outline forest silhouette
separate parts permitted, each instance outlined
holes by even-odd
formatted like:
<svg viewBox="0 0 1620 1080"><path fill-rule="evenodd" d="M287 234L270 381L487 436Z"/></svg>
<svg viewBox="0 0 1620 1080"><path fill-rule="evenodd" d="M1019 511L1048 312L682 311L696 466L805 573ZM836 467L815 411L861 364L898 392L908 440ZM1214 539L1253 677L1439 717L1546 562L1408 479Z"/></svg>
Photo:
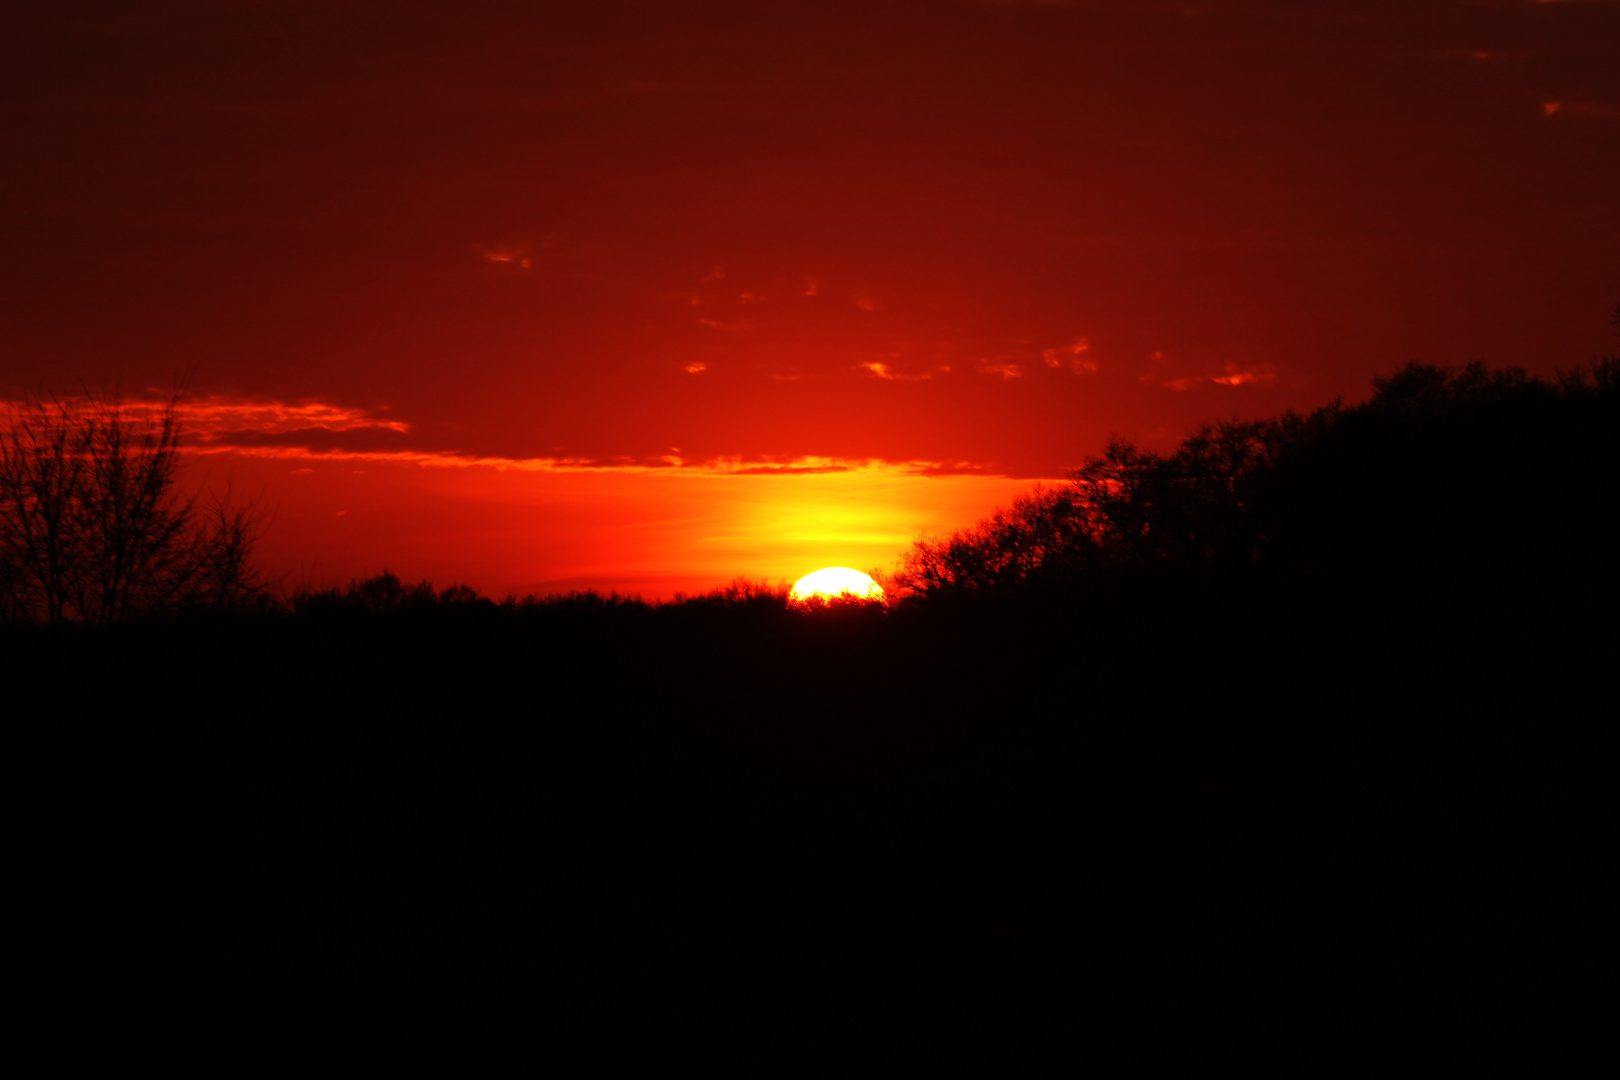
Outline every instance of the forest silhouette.
<svg viewBox="0 0 1620 1080"><path fill-rule="evenodd" d="M536 1058L577 1072L669 1062L794 1075L1069 1068L1149 1074L1203 1061L1359 1075L1548 1061L1596 1005L1579 992L1601 930L1597 903L1620 547L1620 358L1550 380L1511 370L1408 365L1360 404L1203 426L1163 455L1117 440L1060 487L1039 488L972 528L917 542L884 585L895 602L790 609L785 587L747 581L661 604L596 592L505 600L382 576L274 601L175 604L98 626L73 618L4 625L6 663L50 695L29 714L59 749L44 898L62 924L60 979L76 1013L124 1039L184 1039L160 1015L238 1042L340 1035L534 1039Z"/></svg>

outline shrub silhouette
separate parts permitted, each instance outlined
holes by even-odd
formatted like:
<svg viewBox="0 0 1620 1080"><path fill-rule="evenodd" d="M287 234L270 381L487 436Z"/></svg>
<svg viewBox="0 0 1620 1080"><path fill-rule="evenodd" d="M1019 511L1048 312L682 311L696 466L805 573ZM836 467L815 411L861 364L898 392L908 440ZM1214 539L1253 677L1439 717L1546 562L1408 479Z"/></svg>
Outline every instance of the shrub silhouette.
<svg viewBox="0 0 1620 1080"><path fill-rule="evenodd" d="M425 614L442 609L492 608L495 604L466 584L455 584L438 592L427 579L408 586L392 571L385 569L382 573L365 579L353 579L344 591L334 588L300 591L291 596L290 605L293 612L300 615L322 615L341 614L383 616L405 613Z"/></svg>
<svg viewBox="0 0 1620 1080"><path fill-rule="evenodd" d="M159 409L131 408L116 397L70 401L34 396L10 407L7 426L0 434L0 618L41 623L69 621L104 624L196 607L234 608L261 590L249 556L262 524L250 508L232 507L227 500L180 496L175 490L181 432L175 398Z"/></svg>

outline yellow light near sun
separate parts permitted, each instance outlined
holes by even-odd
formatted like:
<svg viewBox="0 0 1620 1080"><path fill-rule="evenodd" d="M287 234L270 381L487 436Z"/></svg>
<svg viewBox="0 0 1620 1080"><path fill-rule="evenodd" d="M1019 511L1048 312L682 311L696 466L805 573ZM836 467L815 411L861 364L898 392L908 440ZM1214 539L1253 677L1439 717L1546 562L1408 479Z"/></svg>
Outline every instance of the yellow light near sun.
<svg viewBox="0 0 1620 1080"><path fill-rule="evenodd" d="M829 599L848 597L867 600L882 601L884 594L882 588L867 574L846 567L828 567L805 576L797 581L790 592L790 601L805 601L813 597L822 597Z"/></svg>
<svg viewBox="0 0 1620 1080"><path fill-rule="evenodd" d="M526 595L592 589L666 600L678 592L696 596L736 578L777 581L816 565L890 566L921 536L946 535L1027 493L1030 478L921 473L914 464L865 463L829 472L765 474L698 468L628 469L532 469L483 464L452 467L406 461L309 458L306 462L232 452L228 470L279 497L282 510L259 552L270 575L297 581L316 550L328 581L371 576L375 551L398 552L398 571L413 580L463 581L487 595ZM361 514L352 508L369 500L370 509Z"/></svg>

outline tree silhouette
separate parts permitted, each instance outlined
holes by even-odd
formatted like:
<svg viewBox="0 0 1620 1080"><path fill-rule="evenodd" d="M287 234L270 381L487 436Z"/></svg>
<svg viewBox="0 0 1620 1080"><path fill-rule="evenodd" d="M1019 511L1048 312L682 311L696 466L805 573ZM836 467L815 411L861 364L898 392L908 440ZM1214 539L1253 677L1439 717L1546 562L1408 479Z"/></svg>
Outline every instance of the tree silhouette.
<svg viewBox="0 0 1620 1080"><path fill-rule="evenodd" d="M260 589L249 557L261 523L250 507L233 507L227 500L180 496L176 491L181 433L177 397L156 408L128 405L117 398L64 400L35 395L11 406L0 439L0 617L38 623L70 621L105 624L192 607L232 608Z"/></svg>
<svg viewBox="0 0 1620 1080"><path fill-rule="evenodd" d="M894 580L904 595L921 596L951 593L998 597L1038 582L1050 587L1085 582L1097 583L1150 568L1236 566L1256 558L1253 511L1257 478L1300 424L1298 417L1274 421L1229 422L1201 427L1171 455L1159 455L1118 439L1071 476L1070 484L1057 490L1039 487L975 526L942 539L920 540L904 558Z"/></svg>
<svg viewBox="0 0 1620 1080"><path fill-rule="evenodd" d="M1156 579L1236 581L1259 571L1353 588L1378 576L1384 588L1424 587L1438 578L1500 580L1504 571L1557 561L1595 567L1595 554L1613 535L1596 514L1613 500L1616 471L1615 413L1620 396L1620 361L1611 356L1549 382L1513 368L1493 370L1478 362L1456 371L1415 363L1375 382L1372 399L1355 407L1336 402L1309 414L1202 425L1167 455L1116 440L1057 489L1038 488L968 530L915 543L893 579L902 597L1003 596L1035 586L1063 591Z"/></svg>
<svg viewBox="0 0 1620 1080"><path fill-rule="evenodd" d="M1096 538L1073 491L1037 488L974 526L941 538L919 540L904 556L892 580L893 591L901 597L937 597L945 595L1002 596L1027 584L1034 578L1060 576L1090 562Z"/></svg>

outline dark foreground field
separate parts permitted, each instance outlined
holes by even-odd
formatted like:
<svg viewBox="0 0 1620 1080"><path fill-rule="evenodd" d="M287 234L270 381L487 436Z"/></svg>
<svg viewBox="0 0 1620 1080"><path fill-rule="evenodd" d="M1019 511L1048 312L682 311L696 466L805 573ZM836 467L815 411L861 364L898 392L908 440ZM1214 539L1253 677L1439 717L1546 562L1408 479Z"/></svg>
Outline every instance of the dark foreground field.
<svg viewBox="0 0 1620 1080"><path fill-rule="evenodd" d="M186 618L93 631L71 626L7 632L9 685L44 688L41 703L12 712L13 730L47 733L25 829L43 870L25 880L51 960L39 992L95 1042L241 1062L339 1035L381 1054L443 1036L468 1049L516 1044L531 1063L574 1075L641 1067L814 1076L883 1072L1168 1074L1194 1068L1366 1076L1545 1067L1593 1036L1613 919L1601 902L1612 773L1614 650L1612 390L1576 480L1546 482L1540 503L1490 473L1448 485L1411 462L1390 501L1360 506L1331 542L1257 569L1133 573L1000 591L942 590L892 610L789 611L780 596L747 590L660 607L583 597L526 605L332 596L294 613ZM1499 496L1501 534L1460 545Z"/></svg>
<svg viewBox="0 0 1620 1080"><path fill-rule="evenodd" d="M531 1034L541 1059L762 1061L815 1074L922 1060L958 1065L1054 1053L1090 1067L1237 1056L1364 1072L1407 1071L1414 1038L1436 1062L1495 1055L1536 1029L1551 1051L1592 1020L1571 990L1592 975L1605 931L1597 903L1613 655L1608 645L1547 626L1426 622L1419 611L1338 626L1275 620L1275 610L1147 611L1047 621L1040 636L1005 611L957 621L807 619L763 603L758 610L496 612L218 627L203 624L58 641L33 671L65 691L33 717L67 729L54 800L32 809L50 846L49 895L64 1003L88 1022L184 1047L200 1036L286 1041L333 1029L395 1040L442 1032Z"/></svg>

